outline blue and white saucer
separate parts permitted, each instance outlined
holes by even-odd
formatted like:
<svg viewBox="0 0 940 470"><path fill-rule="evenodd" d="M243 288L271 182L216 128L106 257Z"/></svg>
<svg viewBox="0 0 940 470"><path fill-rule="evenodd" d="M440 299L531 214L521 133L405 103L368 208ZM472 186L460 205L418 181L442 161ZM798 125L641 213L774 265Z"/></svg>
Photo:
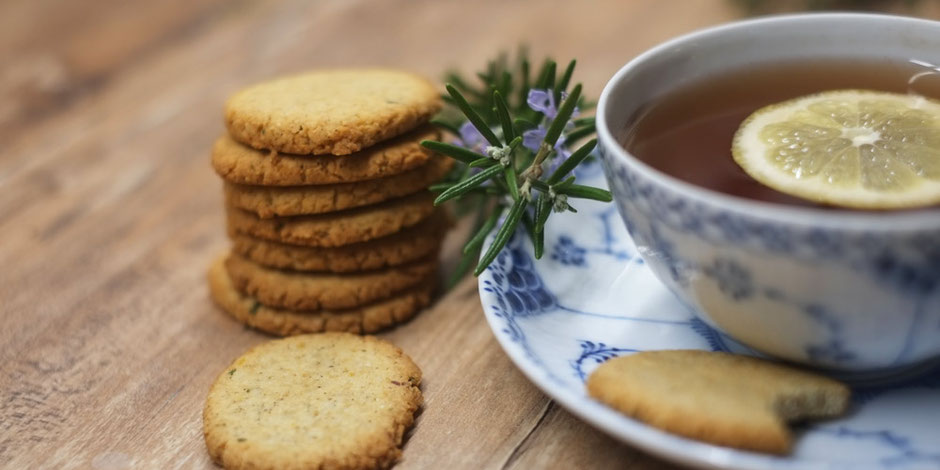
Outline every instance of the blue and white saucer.
<svg viewBox="0 0 940 470"><path fill-rule="evenodd" d="M583 381L599 363L616 356L644 350L696 348L750 354L754 352L695 318L656 278L640 258L613 205L575 199L577 213L551 218L546 228L546 250L542 260L534 260L529 240L520 233L479 278L479 290L486 317L503 350L531 381L569 411L620 440L669 460L697 467L731 469L940 469L940 370L888 386L855 388L853 412L843 419L808 425L798 430L798 441L791 456L775 457L706 444L668 434L630 419L587 396ZM599 164L579 168L578 183L607 187Z"/></svg>

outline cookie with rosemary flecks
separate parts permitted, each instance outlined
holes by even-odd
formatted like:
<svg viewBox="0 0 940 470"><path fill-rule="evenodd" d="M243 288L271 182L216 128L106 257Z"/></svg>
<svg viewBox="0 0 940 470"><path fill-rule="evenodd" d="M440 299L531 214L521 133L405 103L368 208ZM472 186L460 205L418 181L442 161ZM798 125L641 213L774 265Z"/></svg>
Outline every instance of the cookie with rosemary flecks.
<svg viewBox="0 0 940 470"><path fill-rule="evenodd" d="M249 350L222 371L210 388L203 412L203 429L206 446L212 459L225 468L235 470L300 469L364 470L390 467L399 459L404 432L413 424L415 412L422 404L421 371L399 348L384 340L342 333L325 333L299 336L265 342Z"/></svg>
<svg viewBox="0 0 940 470"><path fill-rule="evenodd" d="M392 176L360 182L305 186L294 186L282 187L243 185L225 182L225 194L228 205L252 212L262 218L327 213L374 204L426 190L430 185L444 177L453 165L453 160L440 156L432 158L426 165Z"/></svg>
<svg viewBox="0 0 940 470"><path fill-rule="evenodd" d="M347 155L411 130L427 122L441 107L441 100L435 87L425 79L412 73L389 69L339 69L316 71L272 80L251 86L233 95L225 104L225 124L232 139L257 149L269 149L290 154L318 154Z"/></svg>
<svg viewBox="0 0 940 470"><path fill-rule="evenodd" d="M284 154L269 150L258 150L237 142L227 135L220 137L213 145L211 159L212 165L217 174L228 182L246 185L280 186L317 185L365 181L399 174L419 167L430 161L432 152L419 144L423 140L438 140L441 134L430 126L424 126L414 131L345 156L317 156Z"/></svg>
<svg viewBox="0 0 940 470"><path fill-rule="evenodd" d="M416 224L434 214L433 195L426 190L411 195L376 204L343 211L305 216L282 217L263 219L250 212L232 207L228 207L227 220L229 231L253 236L257 238L291 244L316 247L335 247L372 240L389 235Z"/></svg>
<svg viewBox="0 0 940 470"><path fill-rule="evenodd" d="M309 311L291 310L265 306L256 299L242 293L236 289L226 270L223 257L215 261L209 269L208 277L210 294L215 303L226 313L242 324L271 334L284 336L327 331L342 331L354 333L372 333L405 322L430 303L432 293L436 285L436 279L433 273L415 286L386 299L371 304L344 310L317 310Z"/></svg>
<svg viewBox="0 0 940 470"><path fill-rule="evenodd" d="M752 357L698 350L664 350L642 352L609 360L600 366L589 377L585 386L591 396L627 415L666 431L715 444L755 451L782 454L789 452L793 440L786 422L837 417L847 412L850 400L850 390L844 384L820 375Z"/></svg>
<svg viewBox="0 0 940 470"><path fill-rule="evenodd" d="M369 304L392 296L397 293L418 285L437 269L437 253L411 263L377 270L343 273L289 271L267 268L233 253L225 261L226 269L237 290L260 301L264 305L295 310L346 309Z"/></svg>
<svg viewBox="0 0 940 470"><path fill-rule="evenodd" d="M438 252L446 231L452 224L447 212L439 208L435 214L413 226L387 236L368 241L335 247L324 248L288 244L262 239L232 231L229 235L232 241L232 251L262 266L299 271L322 271L342 273L380 269L412 262Z"/></svg>

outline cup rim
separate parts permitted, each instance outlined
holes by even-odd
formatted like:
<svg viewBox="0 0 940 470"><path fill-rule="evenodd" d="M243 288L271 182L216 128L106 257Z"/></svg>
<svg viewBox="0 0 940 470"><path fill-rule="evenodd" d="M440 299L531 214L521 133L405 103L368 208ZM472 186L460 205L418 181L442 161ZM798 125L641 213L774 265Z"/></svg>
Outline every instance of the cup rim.
<svg viewBox="0 0 940 470"><path fill-rule="evenodd" d="M623 81L624 77L651 58L682 45L735 29L759 27L763 24L796 21L848 21L852 20L885 21L933 26L940 30L940 22L896 15L868 13L799 13L795 14L772 15L758 18L735 21L704 28L670 39L647 50L630 60L616 72L606 84L598 100L596 116L596 129L599 141L607 147L608 153L642 176L687 198L737 213L787 224L854 230L864 230L884 232L898 232L940 229L940 209L930 207L899 212L865 212L839 208L820 208L792 206L748 199L719 192L687 182L656 169L631 154L614 138L607 121L606 110L614 88Z"/></svg>

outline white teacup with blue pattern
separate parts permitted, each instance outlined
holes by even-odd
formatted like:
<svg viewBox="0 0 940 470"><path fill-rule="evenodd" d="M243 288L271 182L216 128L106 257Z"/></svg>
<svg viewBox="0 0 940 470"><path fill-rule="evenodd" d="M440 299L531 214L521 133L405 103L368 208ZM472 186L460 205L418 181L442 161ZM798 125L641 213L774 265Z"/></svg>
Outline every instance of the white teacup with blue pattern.
<svg viewBox="0 0 940 470"><path fill-rule="evenodd" d="M621 215L640 252L660 280L706 322L759 351L788 360L849 372L879 373L899 370L940 356L940 209L911 212L868 213L783 206L743 199L694 186L653 169L627 152L617 140L641 108L691 79L727 69L762 62L826 58L940 62L940 23L892 16L857 14L817 14L772 17L729 24L684 36L654 48L629 62L609 81L600 98L597 113L598 135L607 178Z"/></svg>

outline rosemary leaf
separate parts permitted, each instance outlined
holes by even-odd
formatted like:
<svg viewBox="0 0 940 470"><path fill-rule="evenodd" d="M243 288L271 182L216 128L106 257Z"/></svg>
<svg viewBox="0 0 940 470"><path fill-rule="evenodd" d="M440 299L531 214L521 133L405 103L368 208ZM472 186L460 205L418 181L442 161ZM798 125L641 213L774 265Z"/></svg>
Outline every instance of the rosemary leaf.
<svg viewBox="0 0 940 470"><path fill-rule="evenodd" d="M479 186L470 190L471 193L478 194L492 195L501 196L505 193L498 188L490 186Z"/></svg>
<svg viewBox="0 0 940 470"><path fill-rule="evenodd" d="M533 179L529 180L532 186L542 192L546 193L550 190L550 186L546 183L543 181L536 179Z"/></svg>
<svg viewBox="0 0 940 470"><path fill-rule="evenodd" d="M486 82L492 82L496 80L496 72L499 68L499 63L505 60L506 52L500 52L498 57L494 60L489 61L486 65L486 76L490 78Z"/></svg>
<svg viewBox="0 0 940 470"><path fill-rule="evenodd" d="M424 140L421 145L431 150L448 156L468 165L479 159L488 158L481 154L459 146L436 141Z"/></svg>
<svg viewBox="0 0 940 470"><path fill-rule="evenodd" d="M545 197L544 195L540 194L534 202L535 209L534 210L534 218L535 222L533 227L535 232L539 232L543 230L545 226L539 226L538 222L542 217L542 212L544 208L544 204L543 204Z"/></svg>
<svg viewBox="0 0 940 470"><path fill-rule="evenodd" d="M452 84L464 93L468 94L476 98L483 98L484 94L480 91L466 83L458 73L454 72L451 72L445 75L445 81Z"/></svg>
<svg viewBox="0 0 940 470"><path fill-rule="evenodd" d="M553 185L553 186L556 190L564 188L572 185L576 179L576 177L574 176L570 176L560 183Z"/></svg>
<svg viewBox="0 0 940 470"><path fill-rule="evenodd" d="M453 99L455 104L464 114L473 125L490 144L494 146L501 146L501 143L482 117L476 112L457 89L449 84L445 87Z"/></svg>
<svg viewBox="0 0 940 470"><path fill-rule="evenodd" d="M533 251L536 259L541 259L544 249L544 232L537 232L535 225L528 213L523 213L522 222L533 244Z"/></svg>
<svg viewBox="0 0 940 470"><path fill-rule="evenodd" d="M522 78L521 86L519 92L519 108L524 109L526 105L528 92L531 87L530 80L530 63L527 57L523 55L520 66Z"/></svg>
<svg viewBox="0 0 940 470"><path fill-rule="evenodd" d="M546 74L546 80L543 86L538 88L543 88L551 91L554 87L556 74L556 63L553 61L551 61L548 66L548 70Z"/></svg>
<svg viewBox="0 0 940 470"><path fill-rule="evenodd" d="M499 165L493 165L474 175L456 184L447 190L438 195L434 202L435 205L438 205L445 201L449 200L464 194L484 183L491 177L499 173L503 168Z"/></svg>
<svg viewBox="0 0 940 470"><path fill-rule="evenodd" d="M593 124L577 128L572 130L566 134L566 143L570 144L576 142L582 138L595 133L596 129Z"/></svg>
<svg viewBox="0 0 940 470"><path fill-rule="evenodd" d="M558 168L554 171L547 181L548 185L555 185L584 160L596 146L597 140L593 139L576 150L570 157L560 164Z"/></svg>
<svg viewBox="0 0 940 470"><path fill-rule="evenodd" d="M605 202L609 202L612 200L612 196L609 191L594 187L585 186L583 185L572 184L563 188L556 188L560 194L564 194L570 197L595 200Z"/></svg>
<svg viewBox="0 0 940 470"><path fill-rule="evenodd" d="M554 97L557 103L561 98L561 94L566 91L576 65L576 60L571 60L561 78L557 84L554 88Z"/></svg>
<svg viewBox="0 0 940 470"><path fill-rule="evenodd" d="M507 96L509 96L512 90L512 77L509 72L504 70L502 73L501 80L497 88L498 91Z"/></svg>
<svg viewBox="0 0 940 470"><path fill-rule="evenodd" d="M492 212L485 222L473 236L472 236L463 249L463 254L471 253L479 249L482 245L486 237L495 227L499 219L502 215L505 209L504 207L498 205Z"/></svg>
<svg viewBox="0 0 940 470"><path fill-rule="evenodd" d="M549 128L543 141L543 145L547 144L549 148L553 148L573 112L581 93L581 84L577 84L570 95L563 101L554 120Z"/></svg>
<svg viewBox="0 0 940 470"><path fill-rule="evenodd" d="M488 186L479 186L472 188L464 195L480 195L497 196L501 196L505 195L505 192L496 187Z"/></svg>
<svg viewBox="0 0 940 470"><path fill-rule="evenodd" d="M551 213L551 202L545 193L539 196L538 205L536 208L536 232L543 232L545 224Z"/></svg>
<svg viewBox="0 0 940 470"><path fill-rule="evenodd" d="M430 122L432 124L442 128L449 132L453 135L458 136L460 135L459 127L451 123L445 121L441 119L431 119Z"/></svg>
<svg viewBox="0 0 940 470"><path fill-rule="evenodd" d="M443 183L432 184L428 189L433 192L440 192L450 188L454 184L450 182L441 182Z"/></svg>
<svg viewBox="0 0 940 470"><path fill-rule="evenodd" d="M513 121L513 125L516 131L516 133L521 135L524 131L538 127L535 123L524 118L517 118Z"/></svg>
<svg viewBox="0 0 940 470"><path fill-rule="evenodd" d="M512 139L508 145L508 146L513 152L523 141L523 137L520 135Z"/></svg>
<svg viewBox="0 0 940 470"><path fill-rule="evenodd" d="M551 76L551 80L554 80L555 68L555 62L549 59L547 59L544 63L540 71L539 75L532 88L541 89L546 88Z"/></svg>
<svg viewBox="0 0 940 470"><path fill-rule="evenodd" d="M488 167L499 163L495 160L487 157L483 157L471 162L468 166L469 168Z"/></svg>
<svg viewBox="0 0 940 470"><path fill-rule="evenodd" d="M499 91L495 91L493 97L496 107L496 113L499 118L503 130L504 140L509 141L513 140L515 137L515 133L513 127L513 123L510 116L508 106L502 95Z"/></svg>
<svg viewBox="0 0 940 470"><path fill-rule="evenodd" d="M513 200L518 200L520 196L518 184L518 179L516 171L513 164L509 164L504 169L504 173L507 187L508 187Z"/></svg>
<svg viewBox="0 0 940 470"><path fill-rule="evenodd" d="M469 165L457 165L457 171L459 171L459 176L456 180L451 182L459 181L467 178L472 174L472 170Z"/></svg>
<svg viewBox="0 0 940 470"><path fill-rule="evenodd" d="M579 127L587 125L595 125L595 116L587 116L589 117L578 118L571 121L575 127Z"/></svg>
<svg viewBox="0 0 940 470"><path fill-rule="evenodd" d="M524 198L519 198L514 203L510 209L503 223L500 227L496 234L493 242L485 253L481 258L473 273L477 276L484 271L492 262L509 241L518 226L519 223L528 201Z"/></svg>

